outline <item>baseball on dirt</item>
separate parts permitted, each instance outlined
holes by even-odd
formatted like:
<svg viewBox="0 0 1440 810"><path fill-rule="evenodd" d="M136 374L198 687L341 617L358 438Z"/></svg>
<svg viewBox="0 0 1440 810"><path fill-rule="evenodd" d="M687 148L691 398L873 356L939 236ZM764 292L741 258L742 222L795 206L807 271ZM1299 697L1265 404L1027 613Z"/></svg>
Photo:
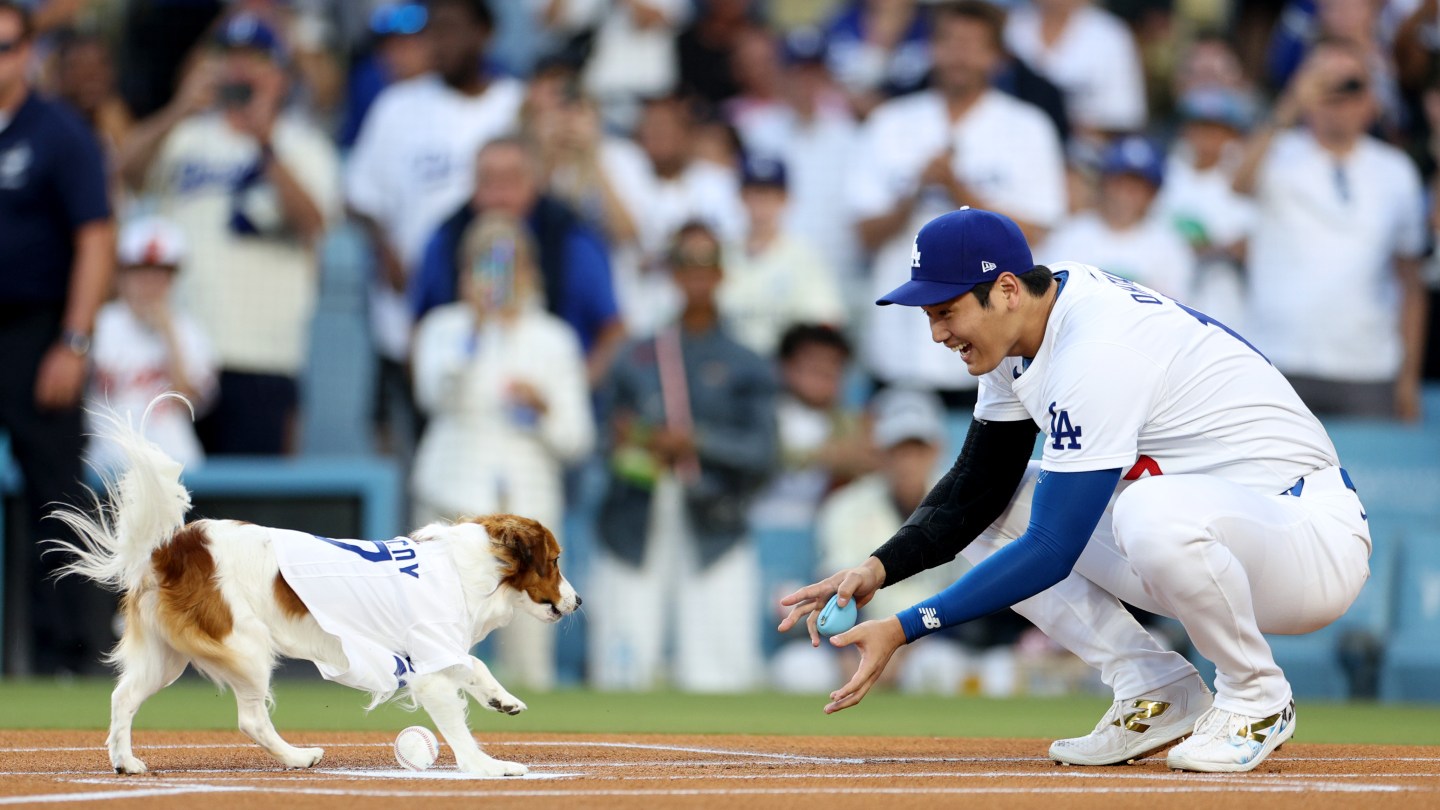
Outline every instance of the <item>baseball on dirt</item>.
<svg viewBox="0 0 1440 810"><path fill-rule="evenodd" d="M428 728L421 726L413 726L403 729L397 736L394 743L394 752L396 760L402 767L414 771L423 771L432 766L438 757L438 742L435 736Z"/></svg>

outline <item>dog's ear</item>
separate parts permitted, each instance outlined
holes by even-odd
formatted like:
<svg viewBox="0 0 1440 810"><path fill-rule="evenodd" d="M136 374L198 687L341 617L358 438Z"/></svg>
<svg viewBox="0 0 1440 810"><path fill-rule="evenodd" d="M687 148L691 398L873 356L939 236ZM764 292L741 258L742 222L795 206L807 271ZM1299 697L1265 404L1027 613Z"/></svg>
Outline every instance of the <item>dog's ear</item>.
<svg viewBox="0 0 1440 810"><path fill-rule="evenodd" d="M482 517L473 519L485 528L493 543L502 548L510 563L509 575L513 576L529 570L542 578L549 577L552 566L549 546L553 541L553 536L539 521L515 515L501 514Z"/></svg>

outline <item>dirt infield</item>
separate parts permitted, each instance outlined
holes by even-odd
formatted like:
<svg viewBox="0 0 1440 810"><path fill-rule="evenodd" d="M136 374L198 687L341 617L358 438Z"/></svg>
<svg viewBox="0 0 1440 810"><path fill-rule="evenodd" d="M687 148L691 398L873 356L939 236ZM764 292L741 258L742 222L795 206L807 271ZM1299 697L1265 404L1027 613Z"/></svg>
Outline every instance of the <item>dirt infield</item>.
<svg viewBox="0 0 1440 810"><path fill-rule="evenodd" d="M1062 768L1042 756L1048 741L917 738L843 738L734 736L480 735L488 753L529 764L530 777L475 780L457 772L447 748L436 767L419 774L398 769L391 754L389 737L372 733L286 732L291 744L327 748L320 767L307 771L284 771L238 733L141 731L136 733L136 753L152 768L150 775L122 777L109 771L102 732L0 731L0 806L55 806L179 808L331 808L335 810L390 806L406 798L425 799L425 807L576 807L794 808L822 799L826 808L971 808L1150 808L1159 800L1167 807L1213 808L1218 800L1320 810L1331 808L1440 807L1440 747L1288 745L1252 774L1201 775L1170 772L1159 757L1136 765L1107 768Z"/></svg>

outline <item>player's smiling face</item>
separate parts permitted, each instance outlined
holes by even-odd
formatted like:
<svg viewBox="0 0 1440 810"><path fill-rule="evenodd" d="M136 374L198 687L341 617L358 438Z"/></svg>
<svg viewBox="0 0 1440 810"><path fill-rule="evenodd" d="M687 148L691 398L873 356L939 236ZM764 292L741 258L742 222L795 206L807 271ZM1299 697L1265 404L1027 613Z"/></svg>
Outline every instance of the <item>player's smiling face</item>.
<svg viewBox="0 0 1440 810"><path fill-rule="evenodd" d="M973 293L967 293L945 302L921 307L929 319L933 340L959 354L973 376L979 376L995 369L1007 356L1018 355L1025 320L1019 310L1024 293L1016 276L1003 272L993 285L988 296L989 307L983 306Z"/></svg>

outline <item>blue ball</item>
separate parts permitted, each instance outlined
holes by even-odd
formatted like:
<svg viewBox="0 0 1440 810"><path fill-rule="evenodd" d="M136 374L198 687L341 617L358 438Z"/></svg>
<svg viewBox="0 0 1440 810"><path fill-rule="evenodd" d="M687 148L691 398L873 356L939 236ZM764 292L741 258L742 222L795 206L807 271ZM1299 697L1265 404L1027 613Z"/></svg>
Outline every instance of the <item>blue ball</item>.
<svg viewBox="0 0 1440 810"><path fill-rule="evenodd" d="M817 625L818 632L823 636L829 637L845 632L852 628L857 620L857 608L853 598L843 607L838 606L838 593L829 600L820 613Z"/></svg>

